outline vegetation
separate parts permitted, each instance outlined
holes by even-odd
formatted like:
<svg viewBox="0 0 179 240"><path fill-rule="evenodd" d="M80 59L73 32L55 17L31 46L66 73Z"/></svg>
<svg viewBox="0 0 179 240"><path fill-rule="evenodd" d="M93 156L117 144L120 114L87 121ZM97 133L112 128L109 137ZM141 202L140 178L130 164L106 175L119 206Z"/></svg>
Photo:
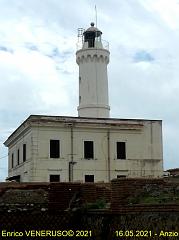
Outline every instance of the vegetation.
<svg viewBox="0 0 179 240"><path fill-rule="evenodd" d="M86 209L105 209L107 206L107 204L105 200L103 199L99 199L94 203L87 203L85 206Z"/></svg>
<svg viewBox="0 0 179 240"><path fill-rule="evenodd" d="M151 192L145 192L141 193L138 195L134 197L129 198L129 204L157 204L162 203L175 204L179 204L179 191L170 191L168 192L162 191L161 190L156 193L156 192L149 191Z"/></svg>

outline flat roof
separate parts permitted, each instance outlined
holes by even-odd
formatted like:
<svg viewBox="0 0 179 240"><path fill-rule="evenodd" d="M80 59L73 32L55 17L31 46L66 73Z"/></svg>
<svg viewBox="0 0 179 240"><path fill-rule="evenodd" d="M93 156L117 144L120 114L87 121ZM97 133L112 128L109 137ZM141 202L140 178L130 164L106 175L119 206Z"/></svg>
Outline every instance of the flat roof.
<svg viewBox="0 0 179 240"><path fill-rule="evenodd" d="M120 121L118 120L123 121L163 121L160 119L145 119L129 118L131 119L125 118L101 118L85 117L80 117L68 116L64 116L54 115L56 116L48 115L31 115L25 120L29 120L28 119L36 117L41 118L57 118L62 119L60 118L67 119L72 119L76 120L74 119L84 120L82 119L86 120L90 120L105 121Z"/></svg>
<svg viewBox="0 0 179 240"><path fill-rule="evenodd" d="M30 115L17 129L13 132L12 133L4 143L4 144L24 125L29 122L34 122L38 121L43 122L62 122L81 123L102 124L137 124L141 125L144 123L142 122L153 121L157 121L162 122L162 120L157 120L139 119L133 119L115 118L101 118L83 117L64 116L59 116L41 115Z"/></svg>

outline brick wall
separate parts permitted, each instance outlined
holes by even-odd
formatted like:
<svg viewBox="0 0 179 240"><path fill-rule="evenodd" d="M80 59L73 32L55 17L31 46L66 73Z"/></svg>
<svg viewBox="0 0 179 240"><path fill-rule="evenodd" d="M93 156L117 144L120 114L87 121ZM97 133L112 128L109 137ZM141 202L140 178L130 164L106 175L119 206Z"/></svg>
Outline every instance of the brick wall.
<svg viewBox="0 0 179 240"><path fill-rule="evenodd" d="M179 203L178 203L174 201L172 203L144 204L132 204L130 201L131 198L136 199L134 198L138 198L144 194L145 195L149 190L154 193L158 191L158 195L164 191L170 195L174 192L178 191L179 193L179 184L168 181L164 179L114 179L116 180L112 180L111 187L111 211L116 212L122 212L126 213L129 212L140 212L145 211L149 212L151 211L155 212L159 211L163 212L172 211L179 211Z"/></svg>
<svg viewBox="0 0 179 240"><path fill-rule="evenodd" d="M61 211L71 208L77 208L89 203L94 203L98 200L101 199L111 204L110 210L117 213L140 212L144 211L148 212L153 211L161 211L179 212L179 182L173 182L163 179L116 179L111 181L111 183L66 183L0 183L0 201L2 204L3 195L5 192L19 189L23 191L24 190L34 190L43 189L47 194L47 202L44 202L44 206L48 208L52 212ZM131 198L136 199L144 194L150 192L153 194L160 194L162 191L169 195L173 194L174 197L177 196L176 201L168 202L165 203L153 202L149 204L143 204L143 202L136 203L131 201ZM34 203L33 196L27 198L27 205L32 202ZM41 205L39 205L39 209L43 207L43 203L41 200ZM40 197L43 199L43 196ZM35 203L34 206L35 209Z"/></svg>

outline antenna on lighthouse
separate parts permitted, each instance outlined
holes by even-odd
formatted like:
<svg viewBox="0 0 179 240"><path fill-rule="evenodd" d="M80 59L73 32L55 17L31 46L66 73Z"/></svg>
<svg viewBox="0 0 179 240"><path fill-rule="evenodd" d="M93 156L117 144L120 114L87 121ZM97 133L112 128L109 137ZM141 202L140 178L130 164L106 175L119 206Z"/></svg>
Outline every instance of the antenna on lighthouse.
<svg viewBox="0 0 179 240"><path fill-rule="evenodd" d="M95 4L95 14L96 26L97 28L97 8Z"/></svg>

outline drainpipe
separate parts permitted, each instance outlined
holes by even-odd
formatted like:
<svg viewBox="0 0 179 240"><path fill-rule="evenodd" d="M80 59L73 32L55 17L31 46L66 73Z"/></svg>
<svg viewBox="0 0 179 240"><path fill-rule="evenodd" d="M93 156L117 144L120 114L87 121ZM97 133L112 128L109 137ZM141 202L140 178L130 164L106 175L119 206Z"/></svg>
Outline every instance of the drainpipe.
<svg viewBox="0 0 179 240"><path fill-rule="evenodd" d="M71 154L69 165L69 182L73 182L73 168L74 162L73 153L74 155L73 150L73 124L70 125L71 139L71 151L70 156Z"/></svg>
<svg viewBox="0 0 179 240"><path fill-rule="evenodd" d="M110 170L110 130L108 130L107 135L107 142L108 156L108 181L109 183L111 179L110 172L111 168Z"/></svg>

